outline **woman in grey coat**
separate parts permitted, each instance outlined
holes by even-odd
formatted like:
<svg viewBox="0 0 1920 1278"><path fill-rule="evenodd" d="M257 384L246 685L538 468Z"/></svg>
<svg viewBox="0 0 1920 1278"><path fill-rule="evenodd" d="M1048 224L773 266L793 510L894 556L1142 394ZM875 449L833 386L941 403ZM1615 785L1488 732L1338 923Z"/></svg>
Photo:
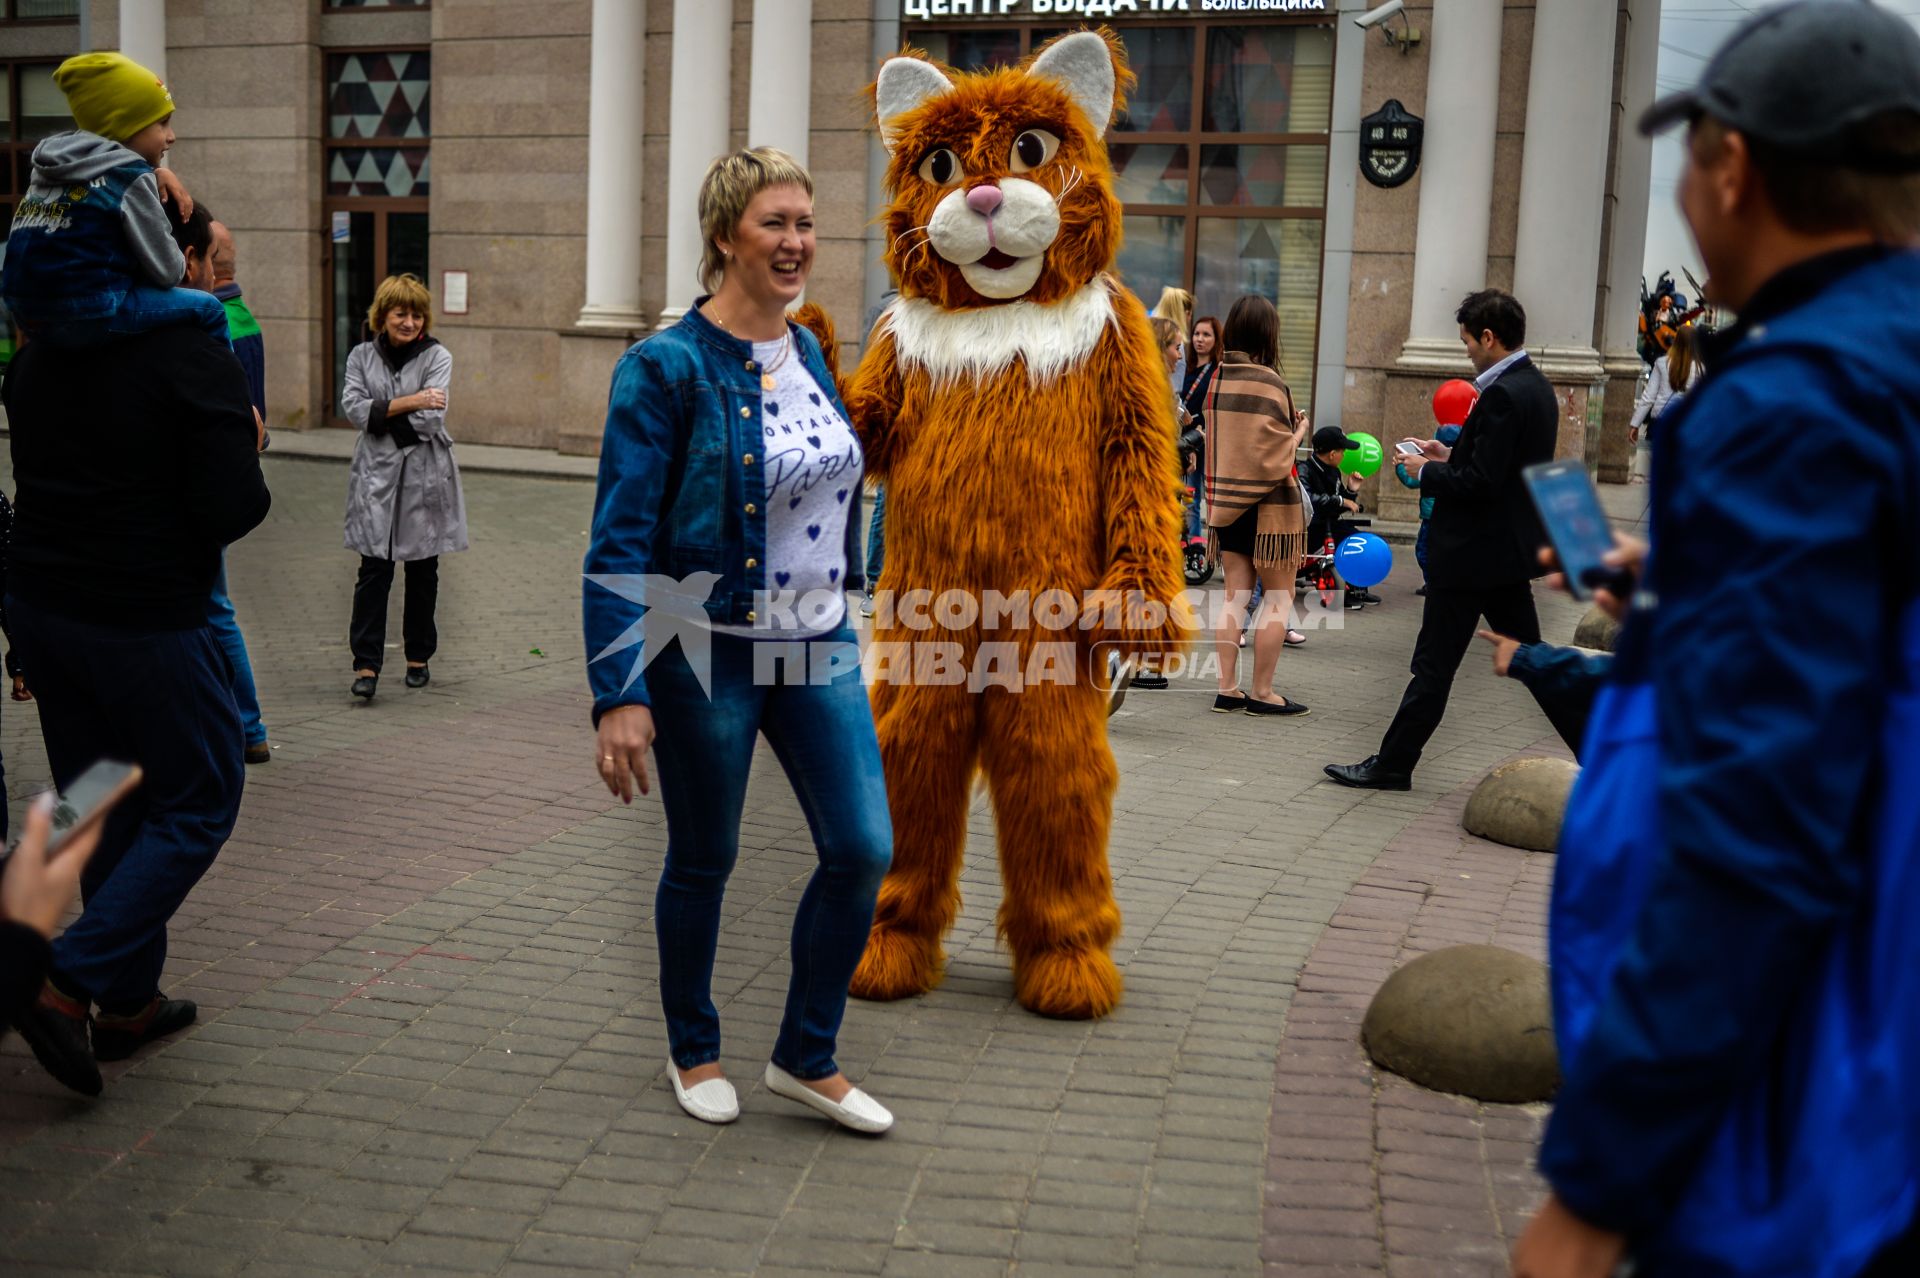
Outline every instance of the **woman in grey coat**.
<svg viewBox="0 0 1920 1278"><path fill-rule="evenodd" d="M360 344L348 356L341 402L345 415L361 432L350 468L344 545L362 556L354 593L350 637L355 673L351 694L369 700L375 695L385 644L387 605L396 562L406 562L403 633L408 688L424 687L430 679L428 664L435 651L438 555L467 549L468 541L461 483L445 421L452 356L429 333L432 321L430 293L418 278L407 273L381 282L367 316L373 339Z"/></svg>

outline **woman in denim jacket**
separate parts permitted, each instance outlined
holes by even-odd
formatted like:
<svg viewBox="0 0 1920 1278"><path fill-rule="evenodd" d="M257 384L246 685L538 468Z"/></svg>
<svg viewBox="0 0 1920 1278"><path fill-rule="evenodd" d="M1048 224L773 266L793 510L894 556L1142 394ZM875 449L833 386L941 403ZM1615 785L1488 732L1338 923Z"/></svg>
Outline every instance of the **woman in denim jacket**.
<svg viewBox="0 0 1920 1278"><path fill-rule="evenodd" d="M815 337L785 317L804 289L815 250L811 178L792 157L768 147L721 156L708 170L699 197L705 296L675 326L630 348L614 373L586 571L584 615L601 778L623 802L649 790L645 754L654 741L669 842L656 905L661 987L670 1051L668 1076L680 1105L699 1120L725 1124L739 1116L736 1094L720 1069L720 1023L710 992L724 889L738 852L739 828L756 739L764 733L804 808L820 859L794 919L790 991L766 1076L768 1088L864 1133L885 1132L893 1116L843 1077L834 1059L835 1040L893 846L881 762L844 591L862 586L857 523L863 457Z"/></svg>

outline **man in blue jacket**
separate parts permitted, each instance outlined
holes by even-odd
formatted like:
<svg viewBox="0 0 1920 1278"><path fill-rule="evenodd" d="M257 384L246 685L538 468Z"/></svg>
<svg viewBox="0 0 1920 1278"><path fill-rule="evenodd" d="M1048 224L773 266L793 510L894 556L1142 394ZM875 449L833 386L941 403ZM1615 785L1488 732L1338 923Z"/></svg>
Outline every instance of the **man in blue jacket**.
<svg viewBox="0 0 1920 1278"><path fill-rule="evenodd" d="M1800 0L1747 19L1706 67L1697 88L1654 105L1641 129L1690 123L1679 198L1721 302L1740 322L1708 341L1707 378L1657 433L1650 552L1610 676L1594 706L1584 768L1562 829L1550 924L1555 1025L1565 1080L1539 1156L1553 1193L1514 1251L1522 1278L1605 1278L1629 1254L1642 1278L1772 1275L1821 1278L1920 1272L1912 1249L1920 1182L1920 670L1920 142L1920 32L1863 0Z"/></svg>

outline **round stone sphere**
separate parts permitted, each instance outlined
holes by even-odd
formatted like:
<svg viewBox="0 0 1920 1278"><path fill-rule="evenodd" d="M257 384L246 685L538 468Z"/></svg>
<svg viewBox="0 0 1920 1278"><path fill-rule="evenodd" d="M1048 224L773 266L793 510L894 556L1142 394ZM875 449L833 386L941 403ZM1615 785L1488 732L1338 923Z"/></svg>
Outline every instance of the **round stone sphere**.
<svg viewBox="0 0 1920 1278"><path fill-rule="evenodd" d="M1525 1103L1549 1100L1559 1084L1546 965L1519 953L1487 945L1459 945L1418 957L1393 973L1376 994L1363 1020L1362 1041L1374 1063L1423 1087L1491 1102Z"/></svg>
<svg viewBox="0 0 1920 1278"><path fill-rule="evenodd" d="M1469 799L1463 815L1463 826L1469 833L1509 846L1539 852L1554 852L1570 791L1580 771L1576 764L1557 758L1528 758L1505 764L1493 770L1477 787Z"/></svg>
<svg viewBox="0 0 1920 1278"><path fill-rule="evenodd" d="M1609 653L1613 651L1620 625L1598 607L1591 607L1576 625L1573 640L1573 646Z"/></svg>

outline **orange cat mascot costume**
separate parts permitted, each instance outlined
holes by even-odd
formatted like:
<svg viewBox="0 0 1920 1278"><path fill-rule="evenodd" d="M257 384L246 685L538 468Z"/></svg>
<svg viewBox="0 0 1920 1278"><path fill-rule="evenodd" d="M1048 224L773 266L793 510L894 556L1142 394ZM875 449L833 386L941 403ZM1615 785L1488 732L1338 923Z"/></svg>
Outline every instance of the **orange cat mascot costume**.
<svg viewBox="0 0 1920 1278"><path fill-rule="evenodd" d="M1169 379L1141 303L1108 274L1121 240L1121 216L1102 135L1132 77L1117 38L1084 30L1055 40L1024 66L956 75L911 51L886 62L872 91L889 164L888 260L901 294L879 321L845 395L872 474L887 484L887 550L875 644L958 644L970 681L875 676L874 705L896 845L853 994L891 1000L931 990L945 963L941 939L955 918L973 773L984 770L996 812L1004 894L997 931L1011 952L1018 1001L1038 1014L1099 1017L1116 1005L1122 982L1108 951L1121 925L1105 852L1118 773L1106 740L1106 655L1161 655L1183 640L1181 524ZM1071 599L1076 615L1062 627L1004 613L910 609L907 591L929 598ZM982 644L1017 652L1015 687L979 685ZM1067 649L1069 669L1035 681L1031 662L1038 644Z"/></svg>

